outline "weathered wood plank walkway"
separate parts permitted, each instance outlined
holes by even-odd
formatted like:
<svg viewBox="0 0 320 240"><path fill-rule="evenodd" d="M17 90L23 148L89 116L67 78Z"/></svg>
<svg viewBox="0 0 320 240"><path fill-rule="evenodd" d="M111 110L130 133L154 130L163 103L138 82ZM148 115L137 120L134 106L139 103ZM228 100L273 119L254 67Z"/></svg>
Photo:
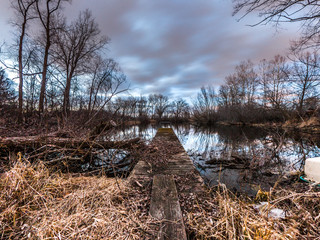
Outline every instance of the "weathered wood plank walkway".
<svg viewBox="0 0 320 240"><path fill-rule="evenodd" d="M159 230L158 239L187 239L185 228L183 223L183 219L179 201L179 194L185 194L198 193L203 191L203 181L198 172L195 168L192 161L184 149L174 132L171 128L159 128L153 141L157 141L158 144L166 144L166 142L174 143L175 147L179 148L179 152L169 157L165 165L160 168L155 167L151 164L144 161L139 161L133 170L129 178L131 181L144 182L148 182L152 180L153 183L152 188L150 212L151 216L161 221L160 232ZM176 182L179 185L177 190Z"/></svg>
<svg viewBox="0 0 320 240"><path fill-rule="evenodd" d="M161 175L155 175L153 179L153 184L152 189L150 211L151 216L161 221L160 232L159 230L158 239L187 239L185 228L183 223L183 219L181 210L179 202L178 194L173 176Z"/></svg>

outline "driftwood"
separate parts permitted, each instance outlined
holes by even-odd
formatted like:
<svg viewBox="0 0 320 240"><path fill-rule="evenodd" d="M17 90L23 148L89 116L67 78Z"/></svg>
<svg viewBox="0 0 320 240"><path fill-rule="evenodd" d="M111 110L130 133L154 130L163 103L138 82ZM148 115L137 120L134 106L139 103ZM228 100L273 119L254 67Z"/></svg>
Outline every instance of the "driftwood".
<svg viewBox="0 0 320 240"><path fill-rule="evenodd" d="M0 148L16 149L25 148L38 148L47 145L52 145L58 147L68 148L75 149L73 148L80 149L90 148L105 149L115 148L118 149L122 148L124 149L128 149L132 148L138 144L141 144L140 138L136 138L128 140L118 141L105 141L99 140L93 141L86 139L65 138L57 137L43 136L45 137L39 136L31 136L29 137L16 137L0 138Z"/></svg>
<svg viewBox="0 0 320 240"><path fill-rule="evenodd" d="M131 154L136 149L144 148L145 146L139 138L129 139L131 140L115 141L91 140L88 138L72 138L67 134L59 132L55 132L46 135L42 135L25 137L14 137L0 138L0 162L9 163L10 158L9 155L13 153L15 157L17 152L22 152L24 157L31 162L40 160L48 166L61 170L63 172L80 173L84 172L97 173L104 172L102 173L108 176L126 176L130 171L134 165L135 161ZM118 151L124 150L129 153L122 159L116 156ZM114 151L108 152L107 149L118 149Z"/></svg>

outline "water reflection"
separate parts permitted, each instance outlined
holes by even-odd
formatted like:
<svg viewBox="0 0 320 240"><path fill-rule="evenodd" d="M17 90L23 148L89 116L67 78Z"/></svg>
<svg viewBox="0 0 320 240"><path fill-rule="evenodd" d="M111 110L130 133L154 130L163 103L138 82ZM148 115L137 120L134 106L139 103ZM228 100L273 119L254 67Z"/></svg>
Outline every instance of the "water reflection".
<svg viewBox="0 0 320 240"><path fill-rule="evenodd" d="M213 128L196 128L190 125L178 125L172 127L200 173L208 185L216 185L219 181L227 185L229 189L240 192L245 192L252 196L260 188L267 190L282 176L293 171L298 171L302 169L305 158L320 156L319 137L311 140L307 137L301 136L297 134L292 136L281 130L270 130L259 128L247 128L235 126L221 126ZM136 126L130 127L118 133L117 138L129 137L140 137L150 141L155 136L158 126Z"/></svg>
<svg viewBox="0 0 320 240"><path fill-rule="evenodd" d="M158 127L159 126L151 125L137 125L133 126L125 127L118 129L117 128L113 134L108 135L110 136L111 135L111 140L120 140L134 138L139 137L143 139L148 141L152 139L155 135L157 131Z"/></svg>

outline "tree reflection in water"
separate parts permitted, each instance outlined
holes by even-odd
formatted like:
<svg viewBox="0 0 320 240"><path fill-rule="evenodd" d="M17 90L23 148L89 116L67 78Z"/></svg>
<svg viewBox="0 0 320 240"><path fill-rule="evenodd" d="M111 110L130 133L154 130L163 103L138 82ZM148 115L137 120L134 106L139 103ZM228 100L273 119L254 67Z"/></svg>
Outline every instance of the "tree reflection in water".
<svg viewBox="0 0 320 240"><path fill-rule="evenodd" d="M211 186L217 184L219 181L227 185L229 189L239 192L244 192L250 195L254 195L260 187L266 190L273 186L278 179L291 172L302 170L303 165L306 158L320 156L320 136L316 137L310 140L310 136L304 136L297 134L291 135L279 129L272 130L268 129L233 126L218 126L211 128L196 128L190 125L176 125L172 127L197 168L207 184ZM133 126L125 129L117 133L117 138L140 137L150 141L154 136L158 127L149 125L150 126Z"/></svg>
<svg viewBox="0 0 320 240"><path fill-rule="evenodd" d="M179 126L176 131L182 143L199 171L206 182L211 186L221 182L227 185L228 188L238 192L245 192L250 195L254 195L259 188L267 190L274 185L278 179L292 172L301 170L306 158L311 157L320 156L319 139L313 141L303 136L292 136L281 130L268 130L260 128L253 128L233 126L221 126L203 129Z"/></svg>

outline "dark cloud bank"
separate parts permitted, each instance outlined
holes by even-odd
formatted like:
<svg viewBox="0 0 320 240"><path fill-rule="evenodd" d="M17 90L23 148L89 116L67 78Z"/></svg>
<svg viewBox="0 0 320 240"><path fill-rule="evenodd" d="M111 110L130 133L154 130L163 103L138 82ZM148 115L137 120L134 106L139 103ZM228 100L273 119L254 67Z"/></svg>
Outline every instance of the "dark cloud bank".
<svg viewBox="0 0 320 240"><path fill-rule="evenodd" d="M218 86L222 84L225 76L232 72L235 65L242 60L250 59L256 62L264 58L270 58L279 53L285 53L290 41L297 37L297 32L293 27L277 33L271 26L250 27L246 24L257 21L257 19L248 18L243 21L237 22L235 18L231 16L232 8L231 0L201 0L197 1L189 0L91 0L73 0L72 6L65 6L66 15L71 19L77 16L80 11L87 8L91 9L103 33L111 38L108 54L120 63L131 84L132 94L136 95L154 93L161 93L175 97L186 97L195 95L201 86L210 85ZM9 29L7 22L10 15L8 0L1 0L0 21L3 34L0 39L10 38Z"/></svg>

